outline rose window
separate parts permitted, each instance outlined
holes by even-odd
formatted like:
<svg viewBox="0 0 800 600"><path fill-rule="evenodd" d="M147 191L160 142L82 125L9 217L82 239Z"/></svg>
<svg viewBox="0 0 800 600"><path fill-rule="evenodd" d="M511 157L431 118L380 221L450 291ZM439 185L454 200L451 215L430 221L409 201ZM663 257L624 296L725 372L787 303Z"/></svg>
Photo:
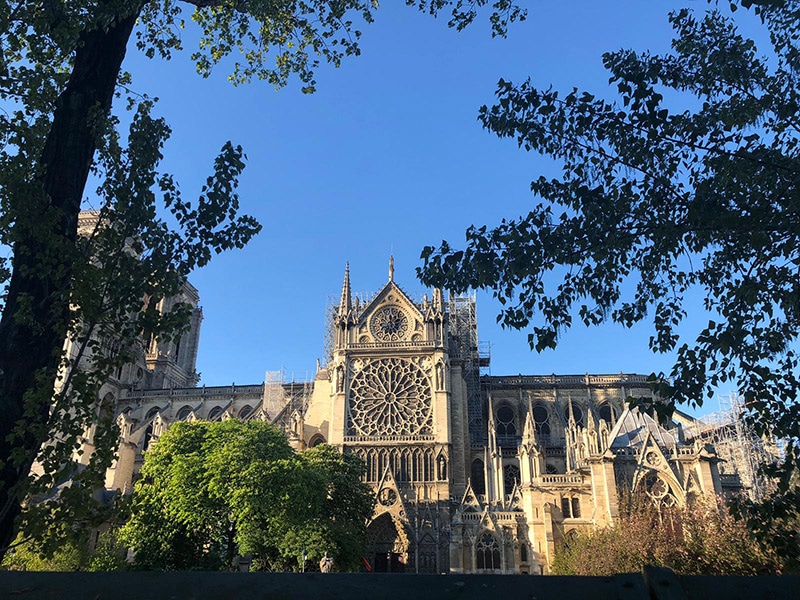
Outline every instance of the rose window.
<svg viewBox="0 0 800 600"><path fill-rule="evenodd" d="M368 363L354 374L350 388L350 427L351 435L375 436L377 437L401 435L405 436L431 433L432 428L431 405L431 393L429 379L421 367L409 360L397 358L387 358Z"/></svg>
<svg viewBox="0 0 800 600"><path fill-rule="evenodd" d="M378 339L382 341L398 341L404 339L409 329L409 321L405 314L400 308L393 306L385 306L377 311L370 320L370 328L373 335Z"/></svg>

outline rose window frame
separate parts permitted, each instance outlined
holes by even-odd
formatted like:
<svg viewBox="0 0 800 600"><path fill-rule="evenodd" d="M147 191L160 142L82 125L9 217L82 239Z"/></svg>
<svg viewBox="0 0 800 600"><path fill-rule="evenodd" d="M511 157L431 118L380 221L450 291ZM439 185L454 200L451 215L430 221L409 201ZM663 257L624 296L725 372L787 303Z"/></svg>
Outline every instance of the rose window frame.
<svg viewBox="0 0 800 600"><path fill-rule="evenodd" d="M377 438L402 436L407 437L432 434L432 390L429 376L420 365L410 360L401 358L382 358L362 364L351 379L349 398L349 423L350 435L354 435Z"/></svg>
<svg viewBox="0 0 800 600"><path fill-rule="evenodd" d="M386 305L377 310L370 319L370 330L373 336L378 340L387 342L404 340L407 336L410 330L410 319L400 307L393 305Z"/></svg>

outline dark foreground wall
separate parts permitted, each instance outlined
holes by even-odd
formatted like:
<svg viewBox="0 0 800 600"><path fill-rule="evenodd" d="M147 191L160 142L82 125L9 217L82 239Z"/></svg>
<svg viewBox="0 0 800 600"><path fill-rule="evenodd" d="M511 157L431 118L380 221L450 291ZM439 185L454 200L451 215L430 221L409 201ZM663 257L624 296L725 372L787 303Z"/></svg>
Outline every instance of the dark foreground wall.
<svg viewBox="0 0 800 600"><path fill-rule="evenodd" d="M644 574L629 574L610 577L568 577L546 576L339 574L202 573L198 572L160 573L40 573L0 572L0 599L17 600L133 600L297 600L301 599L328 600L624 600L734 600L738 599L791 600L800 599L800 577L745 577L677 576L667 569L647 569Z"/></svg>

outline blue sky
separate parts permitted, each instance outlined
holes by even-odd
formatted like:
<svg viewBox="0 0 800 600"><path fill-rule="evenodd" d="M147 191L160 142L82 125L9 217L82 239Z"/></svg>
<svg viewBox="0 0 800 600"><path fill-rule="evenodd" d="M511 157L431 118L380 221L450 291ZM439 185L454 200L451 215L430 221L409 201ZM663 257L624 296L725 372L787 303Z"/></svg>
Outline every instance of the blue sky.
<svg viewBox="0 0 800 600"><path fill-rule="evenodd" d="M667 50L671 36L666 12L681 3L622 1L601 3L578 0L530 2L528 21L513 26L507 39L492 39L485 18L461 33L446 28L446 19L434 19L396 2L384 2L374 24L363 29L361 57L347 58L339 70L325 65L317 71L318 93L303 96L297 82L279 91L262 82L236 88L230 85L222 68L205 80L196 75L187 51L169 61L149 60L132 47L124 65L134 76L133 89L160 98L156 110L173 128L162 168L176 175L187 198L198 192L220 147L229 139L245 148L249 161L240 186L242 207L264 224L263 232L243 250L222 255L190 278L200 292L204 312L198 368L206 386L262 382L265 371L282 369L300 379L313 376L316 358L323 354L324 311L330 295L339 295L346 260L350 262L353 290L369 294L385 284L389 254L395 257L397 283L412 294L424 291L414 274L422 247L444 240L459 244L469 224L491 224L526 213L533 204L528 183L540 174L557 174L554 165L482 130L476 120L479 106L491 102L498 78L517 81L530 77L536 85L568 91L574 86L611 97L600 54L620 48ZM525 333L504 331L494 324L498 305L486 294L478 293L480 339L491 344L493 374L647 373L669 369L670 359L647 351L648 327L626 330L616 326L587 329L579 325L564 336L557 350L538 355L528 349ZM705 10L705 2L688 2L695 10Z"/></svg>

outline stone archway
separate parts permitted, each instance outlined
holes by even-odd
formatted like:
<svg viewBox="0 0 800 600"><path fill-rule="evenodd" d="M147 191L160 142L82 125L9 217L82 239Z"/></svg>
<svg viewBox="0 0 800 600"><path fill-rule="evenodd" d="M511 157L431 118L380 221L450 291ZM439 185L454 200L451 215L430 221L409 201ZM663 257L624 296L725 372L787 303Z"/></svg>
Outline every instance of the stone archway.
<svg viewBox="0 0 800 600"><path fill-rule="evenodd" d="M367 558L374 572L394 572L401 573L405 571L408 564L410 543L406 530L402 523L389 513L384 513L373 520L368 527L367 536Z"/></svg>

